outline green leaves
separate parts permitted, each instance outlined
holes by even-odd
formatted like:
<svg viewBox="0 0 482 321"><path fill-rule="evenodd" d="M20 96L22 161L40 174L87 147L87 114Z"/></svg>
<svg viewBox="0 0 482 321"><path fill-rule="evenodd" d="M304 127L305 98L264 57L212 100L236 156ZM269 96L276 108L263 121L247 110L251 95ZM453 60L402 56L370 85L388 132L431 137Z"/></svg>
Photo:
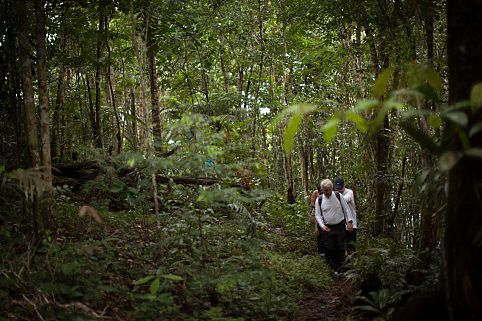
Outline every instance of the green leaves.
<svg viewBox="0 0 482 321"><path fill-rule="evenodd" d="M287 152L289 152L293 149L294 138L304 116L314 111L316 107L310 104L296 104L291 106L290 106L281 112L273 121L275 124L288 115L291 115L284 133L284 147Z"/></svg>
<svg viewBox="0 0 482 321"><path fill-rule="evenodd" d="M284 147L287 152L291 151L292 149L295 135L300 124L302 119L302 114L298 113L294 113L291 117L288 122L284 135Z"/></svg>
<svg viewBox="0 0 482 321"><path fill-rule="evenodd" d="M393 69L394 68L391 67L387 68L378 76L372 89L372 92L375 97L379 98L384 95L388 88L390 79L392 78L393 73Z"/></svg>
<svg viewBox="0 0 482 321"><path fill-rule="evenodd" d="M470 96L470 104L473 110L475 110L481 107L482 105L482 83L477 83L479 84L474 85L471 91Z"/></svg>

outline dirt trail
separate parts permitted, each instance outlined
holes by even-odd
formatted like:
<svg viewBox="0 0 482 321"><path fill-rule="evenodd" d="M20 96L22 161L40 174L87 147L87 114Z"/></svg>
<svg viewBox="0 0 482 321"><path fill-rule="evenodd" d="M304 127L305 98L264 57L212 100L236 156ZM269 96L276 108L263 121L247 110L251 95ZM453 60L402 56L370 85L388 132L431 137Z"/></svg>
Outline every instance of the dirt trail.
<svg viewBox="0 0 482 321"><path fill-rule="evenodd" d="M300 310L294 321L340 321L347 320L347 316L349 315L351 308L350 296L351 294L351 287L350 282L341 278L334 281L334 283L324 291L318 293L314 293L310 296L305 298L300 304Z"/></svg>

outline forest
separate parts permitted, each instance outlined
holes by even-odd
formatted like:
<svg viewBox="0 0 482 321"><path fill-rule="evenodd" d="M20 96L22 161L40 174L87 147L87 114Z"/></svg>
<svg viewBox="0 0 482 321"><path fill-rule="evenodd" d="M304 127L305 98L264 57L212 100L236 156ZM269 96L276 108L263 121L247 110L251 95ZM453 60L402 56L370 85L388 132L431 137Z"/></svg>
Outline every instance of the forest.
<svg viewBox="0 0 482 321"><path fill-rule="evenodd" d="M194 320L217 321L267 320L324 321L423 320L482 321L482 27L482 0L0 0L0 320ZM310 197L324 178L333 181L340 176L354 193L358 226L356 250L347 254L340 273L335 273L317 251L316 225L310 224Z"/></svg>

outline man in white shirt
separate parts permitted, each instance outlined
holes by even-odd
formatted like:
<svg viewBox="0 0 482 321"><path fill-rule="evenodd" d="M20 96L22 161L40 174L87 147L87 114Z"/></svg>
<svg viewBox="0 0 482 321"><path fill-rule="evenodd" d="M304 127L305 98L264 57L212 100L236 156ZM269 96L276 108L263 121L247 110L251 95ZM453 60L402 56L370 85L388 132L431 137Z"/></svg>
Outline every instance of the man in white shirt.
<svg viewBox="0 0 482 321"><path fill-rule="evenodd" d="M352 190L345 187L345 183L343 177L337 177L334 181L334 186L335 190L340 192L343 196L351 210L353 217L353 231L346 231L346 246L348 254L353 253L356 249L357 220L356 215L356 210L355 205L354 194Z"/></svg>
<svg viewBox="0 0 482 321"><path fill-rule="evenodd" d="M315 214L316 220L321 229L324 234L325 254L328 263L336 273L343 263L345 258L345 230L353 231L353 216L349 207L344 198L337 192L333 193L333 184L329 179L325 179L320 182L322 193L315 205Z"/></svg>

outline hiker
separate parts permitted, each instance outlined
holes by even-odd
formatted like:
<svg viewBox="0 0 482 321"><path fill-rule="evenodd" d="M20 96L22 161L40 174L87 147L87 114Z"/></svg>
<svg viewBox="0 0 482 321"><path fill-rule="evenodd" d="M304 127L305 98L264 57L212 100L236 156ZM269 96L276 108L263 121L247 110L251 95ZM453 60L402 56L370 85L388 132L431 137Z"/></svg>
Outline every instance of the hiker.
<svg viewBox="0 0 482 321"><path fill-rule="evenodd" d="M322 193L320 184L319 186L318 184L317 189L316 189L312 192L311 199L311 204L312 210L310 220L311 223L314 224L314 231L315 231L318 254L322 257L325 257L324 242L324 235L321 230L320 226L317 224L315 216L315 204L318 199L319 195Z"/></svg>
<svg viewBox="0 0 482 321"><path fill-rule="evenodd" d="M352 213L353 219L353 230L351 231L346 230L346 247L348 254L352 254L356 249L356 243L357 225L356 212L355 205L354 194L352 190L345 187L345 183L343 177L337 177L334 181L334 187L336 191L340 192L347 203Z"/></svg>
<svg viewBox="0 0 482 321"><path fill-rule="evenodd" d="M322 194L319 197L315 205L315 214L316 220L324 234L324 241L325 255L327 262L336 274L337 274L345 258L345 228L352 232L353 226L353 219L350 208L343 197L337 192L333 193L333 183L328 178L321 181Z"/></svg>

